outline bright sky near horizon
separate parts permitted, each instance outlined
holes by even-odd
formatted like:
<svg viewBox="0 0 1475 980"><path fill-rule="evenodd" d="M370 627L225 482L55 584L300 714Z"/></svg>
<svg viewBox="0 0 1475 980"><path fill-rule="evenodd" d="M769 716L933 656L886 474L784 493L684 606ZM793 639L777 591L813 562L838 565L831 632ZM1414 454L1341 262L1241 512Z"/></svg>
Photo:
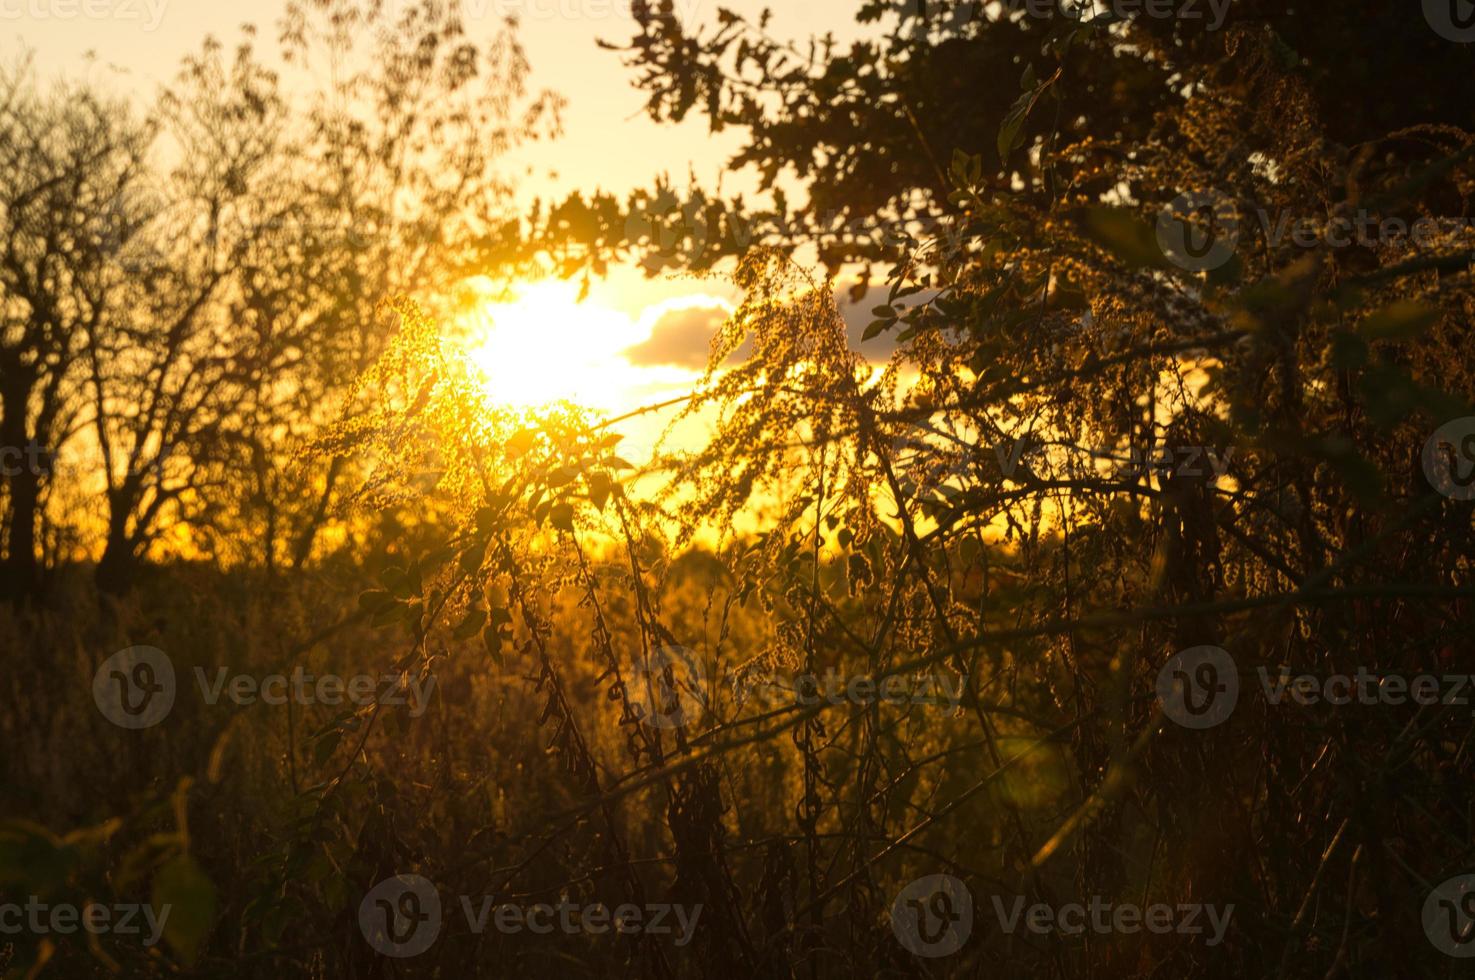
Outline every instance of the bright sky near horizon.
<svg viewBox="0 0 1475 980"><path fill-rule="evenodd" d="M712 134L697 113L680 125L654 124L643 112L645 95L632 85L633 73L622 65L620 53L599 48L597 39L626 43L635 32L629 0L458 0L470 36L490 38L505 15L516 14L532 68L531 88L555 90L568 100L562 138L521 151L515 158L523 198L560 198L572 191L602 189L621 194L667 173L681 186L690 171L704 187L751 193L757 184L750 175L723 173L724 164L739 145L740 133ZM604 410L621 411L667 397L699 377L705 343L736 292L720 283L649 279L636 269L623 267L595 286L587 303L574 304L575 288L559 283L534 284L516 304L487 307L480 326L488 339L473 356L488 372L494 388L519 404L567 396ZM255 23L262 53L272 50L286 0L256 0L247 6L208 0L0 0L0 56L11 61L30 50L41 79L84 76L122 92L146 96L173 78L180 61L210 34L229 46L245 23ZM843 42L859 33L853 17L860 0L814 0L780 3L768 2L774 9L770 34L799 40L831 33ZM715 24L719 0L673 0L677 13L689 22ZM762 0L720 0L722 5L756 19L766 4Z"/></svg>
<svg viewBox="0 0 1475 980"><path fill-rule="evenodd" d="M633 73L622 66L620 53L598 48L597 39L626 43L634 33L629 0L453 0L461 7L470 36L490 37L504 16L517 14L533 71L532 87L557 90L568 99L564 138L538 152L530 187L540 193L600 187L617 192L648 185L654 175L665 172L681 180L690 168L704 184L714 187L727 158L738 145L738 133L713 135L695 114L680 126L656 125L643 112L644 95L631 84ZM257 0L239 5L210 0L0 0L0 38L8 37L3 54L10 58L30 48L42 77L90 75L126 91L148 92L171 79L182 57L196 50L208 34L231 43L244 23L255 23L264 48L272 41L287 0ZM769 3L775 9L769 30L774 36L801 39L830 32L843 39L858 32L853 18L859 0L807 0L803 3ZM694 23L715 24L719 0L672 0L679 15ZM766 4L761 0L721 0L721 5L756 18ZM97 53L97 63L89 69L88 51ZM408 0L385 0L388 8Z"/></svg>

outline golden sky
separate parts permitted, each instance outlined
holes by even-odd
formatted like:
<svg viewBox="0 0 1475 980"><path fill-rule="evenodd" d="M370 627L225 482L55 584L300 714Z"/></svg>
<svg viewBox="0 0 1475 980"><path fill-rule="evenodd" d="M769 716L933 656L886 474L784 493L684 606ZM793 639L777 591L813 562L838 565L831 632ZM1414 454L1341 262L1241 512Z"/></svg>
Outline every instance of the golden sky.
<svg viewBox="0 0 1475 980"><path fill-rule="evenodd" d="M534 283L515 302L472 310L473 360L487 372L490 390L510 402L529 405L565 397L616 414L687 391L704 366L707 341L737 294L723 283L649 277L628 266L595 283L587 302L575 304L577 288L563 283ZM628 0L458 0L471 37L491 37L506 14L517 13L533 73L531 88L555 90L567 98L563 138L520 149L508 164L520 181L520 198L559 198L573 190L603 189L621 194L667 173L680 185L691 172L704 187L751 194L757 184L750 174L723 174L723 164L739 145L741 133L711 134L697 113L678 126L653 124L643 113L644 95L635 89L618 53L598 48L596 38L625 42L634 33ZM246 21L257 25L262 48L270 51L286 0L257 0L244 4L207 0L0 0L0 56L14 58L30 48L42 78L83 76L119 92L146 96L171 79L181 59L211 34L229 45ZM769 30L774 36L800 38L832 32L842 39L855 35L854 12L860 0L807 0L777 4ZM679 15L708 24L716 22L718 0L674 0ZM765 4L756 0L724 0L723 5L756 19ZM659 429L654 419L630 434L643 442Z"/></svg>
<svg viewBox="0 0 1475 980"><path fill-rule="evenodd" d="M680 126L655 125L642 114L643 95L633 88L617 53L597 48L596 39L626 42L634 31L627 0L459 0L469 34L490 37L505 14L519 13L522 37L534 69L533 87L554 89L569 98L565 137L556 144L536 150L530 194L598 187L618 191L649 184L651 175L665 171L680 179L691 169L701 181L715 185L725 159L738 145L738 133L711 135L696 114ZM146 91L170 78L183 55L195 50L208 33L228 43L246 21L257 25L263 42L272 39L286 0L249 0L244 4L213 0L0 0L0 38L6 38L7 56L31 47L43 75L89 73L124 90ZM855 33L853 14L860 0L806 0L778 4L769 31L777 37L802 37L834 31L842 39ZM717 0L673 0L678 12L700 23L716 23ZM722 5L755 18L765 5L755 0L723 0ZM96 66L89 69L86 52L96 52Z"/></svg>

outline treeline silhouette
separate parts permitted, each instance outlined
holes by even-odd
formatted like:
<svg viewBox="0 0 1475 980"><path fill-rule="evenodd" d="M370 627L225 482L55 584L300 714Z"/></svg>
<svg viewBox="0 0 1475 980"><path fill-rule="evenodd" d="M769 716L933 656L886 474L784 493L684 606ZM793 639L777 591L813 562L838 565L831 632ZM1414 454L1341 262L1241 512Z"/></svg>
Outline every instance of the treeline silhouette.
<svg viewBox="0 0 1475 980"><path fill-rule="evenodd" d="M0 884L6 895L150 897L186 910L158 946L59 936L10 938L10 969L224 976L499 976L548 969L639 976L1455 976L1472 931L1458 883L1475 858L1468 704L1381 696L1347 703L1287 694L1295 677L1445 678L1469 671L1475 392L1471 343L1475 108L1462 94L1474 51L1436 8L1239 2L1219 22L1181 10L1085 20L1014 5L857 4L867 40L786 41L737 11L686 24L665 4L635 4L636 35L620 48L654 119L737 131L767 194L761 204L661 178L624 197L593 190L517 215L489 170L497 152L536 133L557 103L529 95L512 40L478 99L438 98L425 86L457 82L457 34L410 17L342 94L301 113L250 55L207 48L152 123L189 149L169 173L189 207L106 248L105 190L143 164L151 130L94 98L9 86L6 203L4 375L6 438L102 459L108 528L95 572L101 597L77 578L86 489L56 475L6 477L6 785L19 787L0 835ZM496 404L467 371L445 329L456 283L468 273L599 275L618 260L731 276L744 300L713 339L710 374L683 411L713 424L710 441L631 466L604 418L572 405L536 412ZM210 703L194 679L217 669L436 680L430 706ZM474 927L480 901L701 909L686 943L648 931L530 933ZM168 654L178 689L167 719L131 732L100 714L91 685L105 657L135 644ZM1030 929L994 915L1017 906L1231 909L1220 937L1183 929ZM379 35L317 3L285 34L295 58ZM379 886L412 874L440 897L433 943L404 960L384 953L431 921L424 896L375 906ZM849 345L837 283L873 310L867 334L897 341L890 365L870 366ZM354 240L278 231L263 213L345 222ZM908 889L945 874L971 894L971 914L956 891Z"/></svg>

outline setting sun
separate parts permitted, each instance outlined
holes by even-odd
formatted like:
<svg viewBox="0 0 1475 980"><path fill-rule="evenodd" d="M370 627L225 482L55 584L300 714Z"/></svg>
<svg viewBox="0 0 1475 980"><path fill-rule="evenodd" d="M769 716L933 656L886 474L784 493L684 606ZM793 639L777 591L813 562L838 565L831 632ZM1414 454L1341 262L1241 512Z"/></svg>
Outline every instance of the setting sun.
<svg viewBox="0 0 1475 980"><path fill-rule="evenodd" d="M160 0L0 0L0 27L22 38L0 75L0 980L322 980L611 976L634 980L1038 977L1042 980L1454 977L1475 958L1475 714L1469 711L1475 566L1475 106L1468 96L1475 0L1359 4L1254 0L263 0L246 6Z"/></svg>
<svg viewBox="0 0 1475 980"><path fill-rule="evenodd" d="M520 406L535 406L566 400L597 409L626 408L642 374L620 355L623 350L645 338L640 327L624 314L588 301L578 302L576 285L565 282L549 282L523 287L512 301L483 304L466 314L471 333L469 359L485 378L486 389L495 402Z"/></svg>
<svg viewBox="0 0 1475 980"><path fill-rule="evenodd" d="M597 292L580 303L576 284L548 281L522 286L509 300L481 300L461 315L468 359L493 403L532 409L565 400L608 415L632 415L611 428L626 438L621 450L632 459L646 458L671 419L671 411L640 412L644 408L672 404L700 384L711 332L732 307L726 300L702 293L650 301L635 315L612 307L610 298ZM690 421L680 426L672 445L684 445L706 430L703 422Z"/></svg>

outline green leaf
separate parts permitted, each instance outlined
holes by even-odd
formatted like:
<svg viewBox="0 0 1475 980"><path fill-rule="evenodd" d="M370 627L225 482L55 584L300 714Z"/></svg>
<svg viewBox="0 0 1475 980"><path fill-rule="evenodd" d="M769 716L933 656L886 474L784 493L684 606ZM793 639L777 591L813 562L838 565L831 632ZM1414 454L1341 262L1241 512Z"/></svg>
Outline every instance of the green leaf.
<svg viewBox="0 0 1475 980"><path fill-rule="evenodd" d="M1331 337L1331 362L1334 367L1345 370L1363 367L1369 362L1369 349L1365 340L1356 334L1346 331L1338 331Z"/></svg>
<svg viewBox="0 0 1475 980"><path fill-rule="evenodd" d="M487 619L487 611L479 606L474 606L468 610L466 616L453 632L455 638L461 640L468 639L476 634L481 630Z"/></svg>
<svg viewBox="0 0 1475 980"><path fill-rule="evenodd" d="M341 742L343 735L342 731L336 729L322 736L316 743L313 752L313 761L315 766L323 766L331 757Z"/></svg>
<svg viewBox="0 0 1475 980"><path fill-rule="evenodd" d="M439 568L456 556L456 548L449 546L443 546L428 553L422 558L419 564L425 569L431 570Z"/></svg>
<svg viewBox="0 0 1475 980"><path fill-rule="evenodd" d="M1385 481L1382 473L1374 463L1356 452L1335 456L1330 462L1353 495L1365 504L1375 503L1383 494Z"/></svg>
<svg viewBox="0 0 1475 980"><path fill-rule="evenodd" d="M559 502L552 507L549 514L552 526L557 529L569 532L573 532L573 507L565 502Z"/></svg>
<svg viewBox="0 0 1475 980"><path fill-rule="evenodd" d="M218 901L215 887L194 859L188 855L181 855L162 867L153 878L152 903L161 919L168 910L163 930L164 938L180 958L188 965L192 965L199 956L214 920Z"/></svg>
<svg viewBox="0 0 1475 980"><path fill-rule="evenodd" d="M371 619L371 625L375 627L386 626L399 620L404 606L400 603L391 599L390 604L377 609Z"/></svg>
<svg viewBox="0 0 1475 980"><path fill-rule="evenodd" d="M47 828L22 820L8 820L0 823L0 886L5 886L5 892L25 893L28 889L43 895L61 887L78 862L78 855L71 848L65 847Z"/></svg>
<svg viewBox="0 0 1475 980"><path fill-rule="evenodd" d="M950 171L960 179L967 174L969 163L969 155L960 148L954 148L950 166Z"/></svg>
<svg viewBox="0 0 1475 980"><path fill-rule="evenodd" d="M1006 162L1011 151L1020 144L1020 132L1036 99L1037 91L1032 90L1024 93L1015 102L1001 124L998 135L997 146L1001 161Z"/></svg>
<svg viewBox="0 0 1475 980"><path fill-rule="evenodd" d="M421 583L419 565L412 565L408 570L395 566L386 567L380 574L379 580L390 595L397 599L408 599L418 593Z"/></svg>
<svg viewBox="0 0 1475 980"><path fill-rule="evenodd" d="M474 574L482 565L488 544L484 539L470 543L460 557L459 564L461 569L468 574Z"/></svg>
<svg viewBox="0 0 1475 980"><path fill-rule="evenodd" d="M475 523L477 530L483 534L489 534L495 527L500 513L492 507L482 507L477 510L475 517Z"/></svg>
<svg viewBox="0 0 1475 980"><path fill-rule="evenodd" d="M509 437L505 445L508 454L511 458L516 458L526 453L535 443L537 435L536 431L531 429L524 429Z"/></svg>
<svg viewBox="0 0 1475 980"><path fill-rule="evenodd" d="M1085 212L1085 228L1089 236L1108 249L1130 267L1165 266L1165 258L1157 242L1155 231L1132 212L1124 208L1094 207Z"/></svg>
<svg viewBox="0 0 1475 980"><path fill-rule="evenodd" d="M1359 387L1367 414L1374 423L1381 426L1390 426L1398 423L1419 407L1422 400L1420 387L1413 380L1404 368L1390 364L1379 364L1365 370L1359 379Z"/></svg>
<svg viewBox="0 0 1475 980"><path fill-rule="evenodd" d="M1415 300L1402 300L1373 313L1359 325L1359 333L1369 341L1411 339L1421 334L1436 322L1442 313L1439 309Z"/></svg>
<svg viewBox="0 0 1475 980"><path fill-rule="evenodd" d="M505 667L505 661L502 649L502 635L497 626L488 624L481 633L483 645L489 655L499 667Z"/></svg>
<svg viewBox="0 0 1475 980"><path fill-rule="evenodd" d="M580 475L581 471L577 466L565 466L554 470L548 476L548 484L550 488L555 489L565 486L570 483Z"/></svg>
<svg viewBox="0 0 1475 980"><path fill-rule="evenodd" d="M608 473L596 472L589 475L588 482L590 499L598 509L603 510L612 491L612 482Z"/></svg>
<svg viewBox="0 0 1475 980"><path fill-rule="evenodd" d="M372 613L381 612L395 604L395 600L386 590L372 589L361 593L358 598L358 605L361 610Z"/></svg>

